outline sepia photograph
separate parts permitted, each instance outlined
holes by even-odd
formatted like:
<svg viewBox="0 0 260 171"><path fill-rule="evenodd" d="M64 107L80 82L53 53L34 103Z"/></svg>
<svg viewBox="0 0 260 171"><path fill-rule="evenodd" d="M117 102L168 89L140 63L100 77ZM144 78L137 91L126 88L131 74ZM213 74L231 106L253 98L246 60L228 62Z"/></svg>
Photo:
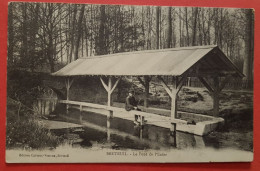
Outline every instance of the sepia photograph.
<svg viewBox="0 0 260 171"><path fill-rule="evenodd" d="M252 162L254 157L253 134L254 38L254 9L236 8L228 8L120 5L53 3L9 2L8 7L7 86L6 132L6 163L161 163L226 162Z"/></svg>

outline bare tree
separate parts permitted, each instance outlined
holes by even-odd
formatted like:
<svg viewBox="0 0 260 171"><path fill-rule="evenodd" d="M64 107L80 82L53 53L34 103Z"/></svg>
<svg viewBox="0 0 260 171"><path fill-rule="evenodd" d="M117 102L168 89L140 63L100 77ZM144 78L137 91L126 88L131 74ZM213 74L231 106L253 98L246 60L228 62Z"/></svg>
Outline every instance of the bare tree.
<svg viewBox="0 0 260 171"><path fill-rule="evenodd" d="M77 38L75 46L75 56L74 58L75 60L79 58L78 55L79 51L80 41L81 38L83 33L82 34L83 30L83 19L85 7L85 5L81 5L81 8L78 21L77 25L77 29L76 36ZM83 45L83 42L82 43Z"/></svg>
<svg viewBox="0 0 260 171"><path fill-rule="evenodd" d="M172 25L172 7L168 7L168 28L167 43L167 48L171 48L172 46L172 30L173 32Z"/></svg>

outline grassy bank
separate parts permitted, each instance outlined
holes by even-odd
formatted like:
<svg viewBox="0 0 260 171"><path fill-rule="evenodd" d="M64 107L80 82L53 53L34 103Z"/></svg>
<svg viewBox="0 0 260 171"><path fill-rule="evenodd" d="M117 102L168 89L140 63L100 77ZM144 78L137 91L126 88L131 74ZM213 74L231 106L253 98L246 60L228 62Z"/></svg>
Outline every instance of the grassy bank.
<svg viewBox="0 0 260 171"><path fill-rule="evenodd" d="M60 138L54 135L48 130L43 127L39 122L37 117L34 116L33 111L32 111L23 105L16 102L11 99L8 98L7 103L7 112L6 141L6 148L9 149L17 148L30 149L37 149L54 148L61 142Z"/></svg>

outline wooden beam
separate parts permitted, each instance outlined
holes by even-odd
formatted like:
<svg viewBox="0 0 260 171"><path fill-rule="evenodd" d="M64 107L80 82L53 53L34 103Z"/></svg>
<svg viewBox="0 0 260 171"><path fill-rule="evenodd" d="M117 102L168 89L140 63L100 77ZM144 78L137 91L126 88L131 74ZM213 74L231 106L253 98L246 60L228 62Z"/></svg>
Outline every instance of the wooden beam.
<svg viewBox="0 0 260 171"><path fill-rule="evenodd" d="M69 85L68 83L68 79L66 77L65 81L65 85L66 89L70 86L67 85Z"/></svg>
<svg viewBox="0 0 260 171"><path fill-rule="evenodd" d="M177 83L178 79L177 81L177 77L174 77L173 82L173 89L171 90L167 85L163 79L163 78L159 76L158 78L161 80L163 86L171 98L171 119L173 120L177 118L177 100L178 96L177 96L179 91L178 91L177 87L178 89Z"/></svg>
<svg viewBox="0 0 260 171"><path fill-rule="evenodd" d="M114 85L113 84L113 88L109 91L112 93L117 86L121 78L120 77L118 78L117 79Z"/></svg>
<svg viewBox="0 0 260 171"><path fill-rule="evenodd" d="M224 76L233 75L237 73L235 72L230 72L215 70L213 70L209 72L210 71L206 71L204 70L203 72L201 69L199 73L188 73L190 74L187 76L191 77L201 77L216 76Z"/></svg>
<svg viewBox="0 0 260 171"><path fill-rule="evenodd" d="M109 76L108 81L108 88L107 86L108 92L108 103L107 101L108 106L111 106L112 104L111 92L112 86L112 80L111 76Z"/></svg>
<svg viewBox="0 0 260 171"><path fill-rule="evenodd" d="M73 82L74 82L74 78L72 78L70 79L69 77L69 87L71 87Z"/></svg>
<svg viewBox="0 0 260 171"><path fill-rule="evenodd" d="M183 75L179 81L175 80L177 81L177 86L176 84L177 88L176 86L178 92L179 92L183 85L185 80L187 79L187 75L185 75L187 74Z"/></svg>
<svg viewBox="0 0 260 171"><path fill-rule="evenodd" d="M161 80L162 84L162 85L170 97L172 98L172 91L171 90L167 85L161 76L159 76L157 77Z"/></svg>
<svg viewBox="0 0 260 171"><path fill-rule="evenodd" d="M171 100L171 120L173 120L177 118L177 91L172 91Z"/></svg>
<svg viewBox="0 0 260 171"><path fill-rule="evenodd" d="M145 85L144 83L145 92L144 105L145 111L147 109L149 104L148 103L149 94L150 84L149 86L152 77L146 76L144 76L144 80L145 82L144 81Z"/></svg>
<svg viewBox="0 0 260 171"><path fill-rule="evenodd" d="M111 92L112 88L112 78L110 75L108 78L108 84L107 88L108 92L107 90L108 97L107 106L110 107L112 106L112 90ZM108 110L107 119L108 117L108 119L113 117L113 111L112 110Z"/></svg>
<svg viewBox="0 0 260 171"><path fill-rule="evenodd" d="M69 100L69 91L74 79L71 80L69 77L65 79L66 93L66 100ZM68 113L69 105L70 104L66 104L66 113Z"/></svg>
<svg viewBox="0 0 260 171"><path fill-rule="evenodd" d="M137 77L139 82L145 87L145 84L143 80L139 77Z"/></svg>
<svg viewBox="0 0 260 171"><path fill-rule="evenodd" d="M66 88L70 88L74 80L73 78L69 78L69 77L65 79L65 84Z"/></svg>
<svg viewBox="0 0 260 171"><path fill-rule="evenodd" d="M70 87L69 84L70 86L69 82L69 78L67 78L65 79L66 93L66 99L69 100L69 91Z"/></svg>
<svg viewBox="0 0 260 171"><path fill-rule="evenodd" d="M107 92L109 92L108 85L106 85L106 84L100 76L100 78L101 82L104 88L105 88Z"/></svg>
<svg viewBox="0 0 260 171"><path fill-rule="evenodd" d="M210 85L208 82L207 80L206 82L206 79L202 77L198 77L199 79L203 84L209 91L210 93L214 92L214 90Z"/></svg>
<svg viewBox="0 0 260 171"><path fill-rule="evenodd" d="M216 117L218 117L219 113L219 93L220 93L219 89L220 91L219 87L220 89L219 84L219 77L214 77L213 80L214 80L214 84L215 88L213 94L213 115Z"/></svg>
<svg viewBox="0 0 260 171"><path fill-rule="evenodd" d="M219 91L222 91L224 88L226 84L232 77L230 74L229 76L225 77L225 78L222 82L219 88Z"/></svg>

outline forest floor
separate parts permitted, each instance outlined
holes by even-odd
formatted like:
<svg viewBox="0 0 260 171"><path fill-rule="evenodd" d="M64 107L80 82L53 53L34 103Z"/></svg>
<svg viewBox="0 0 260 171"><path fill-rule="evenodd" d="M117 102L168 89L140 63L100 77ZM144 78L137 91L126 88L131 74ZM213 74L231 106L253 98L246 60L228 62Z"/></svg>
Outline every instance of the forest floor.
<svg viewBox="0 0 260 171"><path fill-rule="evenodd" d="M204 138L206 138L209 140L218 140L218 146L228 146L237 147L249 151L253 151L253 91L231 90L223 90L220 95L220 117L225 118L225 124L221 127ZM178 106L180 110L211 115L213 105L213 101L207 90L204 88L198 88L184 87L179 94ZM153 107L159 107L161 106L155 105ZM162 92L159 96L163 96Z"/></svg>

